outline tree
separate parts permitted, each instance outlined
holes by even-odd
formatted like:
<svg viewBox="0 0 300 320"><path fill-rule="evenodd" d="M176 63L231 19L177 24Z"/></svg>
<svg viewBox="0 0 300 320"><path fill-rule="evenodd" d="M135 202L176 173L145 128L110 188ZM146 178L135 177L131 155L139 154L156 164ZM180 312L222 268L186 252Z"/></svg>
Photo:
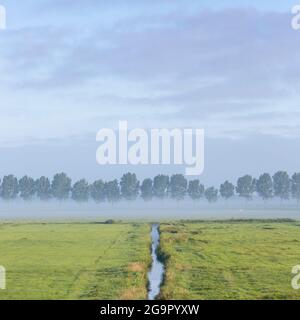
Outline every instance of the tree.
<svg viewBox="0 0 300 320"><path fill-rule="evenodd" d="M106 197L105 190L105 183L101 180L96 180L90 187L90 194L93 200L97 202L104 202Z"/></svg>
<svg viewBox="0 0 300 320"><path fill-rule="evenodd" d="M274 192L275 196L280 198L282 200L288 200L290 196L290 188L291 190L290 179L288 173L283 171L278 171L280 172L275 173L273 177Z"/></svg>
<svg viewBox="0 0 300 320"><path fill-rule="evenodd" d="M43 176L36 180L35 185L36 192L39 199L44 200L49 200L51 197L51 187L50 180L46 177Z"/></svg>
<svg viewBox="0 0 300 320"><path fill-rule="evenodd" d="M266 174L261 175L257 181L256 186L256 190L259 196L264 200L266 200L272 198L273 194L273 182L271 177L268 173L264 173Z"/></svg>
<svg viewBox="0 0 300 320"><path fill-rule="evenodd" d="M292 182L291 180L292 188L292 197L296 199L299 204L300 200L300 173L295 173L292 177Z"/></svg>
<svg viewBox="0 0 300 320"><path fill-rule="evenodd" d="M155 177L153 183L153 193L156 198L162 199L166 198L168 194L169 180L169 176L165 175L159 175Z"/></svg>
<svg viewBox="0 0 300 320"><path fill-rule="evenodd" d="M4 200L11 200L16 198L18 194L19 190L18 189L18 182L17 178L12 175L7 175L9 176L4 176L1 189L1 195Z"/></svg>
<svg viewBox="0 0 300 320"><path fill-rule="evenodd" d="M152 200L153 194L153 184L152 179L145 179L142 184L140 190L141 188L141 197L145 200L143 201L148 201Z"/></svg>
<svg viewBox="0 0 300 320"><path fill-rule="evenodd" d="M120 188L117 180L112 180L114 181L106 182L105 185L105 194L108 201L112 204L120 200L121 195L120 192Z"/></svg>
<svg viewBox="0 0 300 320"><path fill-rule="evenodd" d="M68 199L70 191L71 191L71 179L64 173L59 173L61 174L56 174L53 179L51 187L52 193L55 198L59 200L63 200Z"/></svg>
<svg viewBox="0 0 300 320"><path fill-rule="evenodd" d="M217 202L218 198L218 190L213 187L211 187L205 190L205 196L206 198L210 203Z"/></svg>
<svg viewBox="0 0 300 320"><path fill-rule="evenodd" d="M122 196L124 199L132 201L132 200L136 200L137 197L139 192L139 182L137 179L136 174L130 173L126 173L128 174L124 174L120 181L121 191Z"/></svg>
<svg viewBox="0 0 300 320"><path fill-rule="evenodd" d="M201 185L199 180L193 180L189 182L188 191L188 195L189 195L191 199L195 201L200 199L203 197L205 190L205 188L203 184L202 183Z"/></svg>
<svg viewBox="0 0 300 320"><path fill-rule="evenodd" d="M220 187L220 193L222 197L223 198L227 200L232 197L234 196L235 186L231 183L229 181L225 181Z"/></svg>
<svg viewBox="0 0 300 320"><path fill-rule="evenodd" d="M72 199L78 202L84 202L88 201L89 197L89 186L88 182L84 179L82 179L75 183L72 189Z"/></svg>
<svg viewBox="0 0 300 320"><path fill-rule="evenodd" d="M169 188L170 186L170 191L171 197L172 199L176 199L177 201L182 200L183 200L186 194L187 190L187 181L185 177L181 174L176 174L171 177L170 183Z"/></svg>
<svg viewBox="0 0 300 320"><path fill-rule="evenodd" d="M31 200L34 195L36 191L35 186L35 180L27 176L25 176L19 180L19 185L20 197L25 200Z"/></svg>
<svg viewBox="0 0 300 320"><path fill-rule="evenodd" d="M255 191L255 181L250 175L246 175L238 179L237 184L236 191L239 195L241 197L245 198L249 200L252 199L253 192Z"/></svg>

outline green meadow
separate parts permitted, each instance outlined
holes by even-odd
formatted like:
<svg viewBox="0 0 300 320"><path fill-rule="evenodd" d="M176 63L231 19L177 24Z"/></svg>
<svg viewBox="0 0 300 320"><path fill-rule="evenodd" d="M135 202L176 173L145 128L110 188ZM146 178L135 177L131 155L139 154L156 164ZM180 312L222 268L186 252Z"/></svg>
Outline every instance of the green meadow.
<svg viewBox="0 0 300 320"><path fill-rule="evenodd" d="M151 263L150 246L151 242L150 233L151 224L147 222L122 222L110 224L86 222L1 222L0 227L0 264L6 268L7 276L7 290L0 290L0 299L20 299L99 300L122 299L127 300L147 298L147 276ZM300 290L294 290L291 286L292 276L292 267L300 264L300 223L295 221L266 220L228 221L186 221L160 222L161 241L159 253L166 266L166 272L161 290L160 299L201 299L205 300L216 299L300 299Z"/></svg>
<svg viewBox="0 0 300 320"><path fill-rule="evenodd" d="M300 299L300 292L293 289L291 285L292 275L291 271L293 266L300 264L300 224L296 222L283 222L267 221L251 221L197 222L165 223L161 225L161 250L166 261L167 270L161 294L161 299L292 299Z"/></svg>
<svg viewBox="0 0 300 320"><path fill-rule="evenodd" d="M116 224L59 223L2 223L0 227L0 264L6 268L7 276L7 290L0 290L0 299L129 299L145 299L147 295L147 272L151 261L149 256L150 238L150 226L146 224L128 224L124 223Z"/></svg>

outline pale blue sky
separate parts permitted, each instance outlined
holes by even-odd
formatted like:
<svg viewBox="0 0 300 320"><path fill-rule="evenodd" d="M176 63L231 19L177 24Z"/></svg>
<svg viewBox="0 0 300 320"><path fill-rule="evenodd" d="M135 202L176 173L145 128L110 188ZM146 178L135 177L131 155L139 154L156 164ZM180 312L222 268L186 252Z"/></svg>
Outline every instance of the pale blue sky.
<svg viewBox="0 0 300 320"><path fill-rule="evenodd" d="M62 25L77 25L88 26L94 23L107 26L122 19L146 15L168 14L172 12L189 13L199 12L199 10L210 9L219 10L233 8L255 8L261 11L270 12L290 12L292 6L296 4L295 0L273 1L275 0L181 0L117 0L112 0L108 1L102 0L27 0L20 1L16 0L2 0L1 4L5 5L8 11L8 20L10 28L20 28L30 26L51 25L55 26Z"/></svg>
<svg viewBox="0 0 300 320"><path fill-rule="evenodd" d="M207 142L212 144L208 158L215 159L226 142L231 151L224 160L226 164L222 175L231 179L242 172L257 173L266 168L267 154L261 152L248 161L244 160L237 170L237 161L242 147L251 150L268 150L272 157L272 170L283 168L290 171L299 170L300 153L298 149L300 132L300 82L299 69L300 33L291 29L291 8L296 1L250 1L124 0L97 1L93 0L22 0L0 0L0 4L6 5L8 29L0 32L0 91L1 105L0 146L5 154L0 161L0 174L14 171L18 174L29 173L34 175L51 174L58 170L65 170L75 177L119 174L126 167L114 172L97 167L95 163L95 133L103 127L116 127L118 120L128 120L131 127L198 127L206 129ZM208 181L216 181L219 168L214 161L210 160L204 175ZM62 145L74 151L67 154L60 152ZM21 149L24 156L22 161L15 159ZM291 148L293 159L288 159L287 147ZM280 149L285 147L285 153L280 156ZM53 150L46 157L46 150ZM78 154L71 160L70 154Z"/></svg>

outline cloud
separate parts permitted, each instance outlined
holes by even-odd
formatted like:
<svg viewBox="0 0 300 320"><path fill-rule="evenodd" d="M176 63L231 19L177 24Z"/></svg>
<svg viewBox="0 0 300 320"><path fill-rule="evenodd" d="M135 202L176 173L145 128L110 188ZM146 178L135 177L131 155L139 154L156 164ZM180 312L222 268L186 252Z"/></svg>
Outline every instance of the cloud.
<svg viewBox="0 0 300 320"><path fill-rule="evenodd" d="M198 10L193 13L176 11L176 8L168 11L161 10L154 16L144 11L130 16L124 15L110 26L105 26L93 20L83 29L75 23L55 26L31 27L9 30L0 36L0 72L5 75L0 81L0 89L3 93L3 103L0 107L1 113L13 128L20 128L32 137L40 134L42 129L52 138L84 134L97 129L97 125L105 125L124 117L140 126L204 126L210 136L242 137L251 133L286 135L290 127L290 135L299 135L300 116L292 112L298 108L299 94L299 34L290 28L290 15L285 13L265 12L253 9ZM30 126L24 124L23 116L28 114L28 109L33 111ZM19 117L8 116L12 109L17 109ZM62 129L50 132L58 121ZM116 1L106 8L113 8L121 3ZM62 7L70 2L65 0L59 2ZM94 5L94 1L89 1L85 10L89 10L89 5ZM49 6L60 5L49 0Z"/></svg>

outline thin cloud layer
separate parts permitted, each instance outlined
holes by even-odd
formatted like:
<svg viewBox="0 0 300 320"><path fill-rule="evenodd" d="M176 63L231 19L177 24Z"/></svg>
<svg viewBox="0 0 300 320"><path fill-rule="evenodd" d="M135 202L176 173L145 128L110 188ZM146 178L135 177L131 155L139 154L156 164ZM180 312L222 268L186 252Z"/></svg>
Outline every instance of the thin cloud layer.
<svg viewBox="0 0 300 320"><path fill-rule="evenodd" d="M113 8L127 14L119 14L120 18L108 24L101 24L94 16L89 23L80 15L63 23L51 24L40 21L34 25L8 29L0 35L0 86L2 101L0 108L3 122L0 129L1 143L29 143L38 137L44 141L48 139L60 139L92 133L105 126L114 126L119 119L127 119L132 126L145 127L191 127L204 127L209 137L223 137L239 139L253 135L272 135L291 138L299 136L300 130L299 99L299 33L290 28L290 13L243 8L214 10L204 9L178 11L179 6L169 6L165 0L161 6L155 3L150 8L157 10L156 16L148 13L143 2L136 6L137 10L131 14L116 0L110 6L106 4L106 9ZM49 8L67 5L69 1L65 0L56 4L52 1L46 2ZM94 1L87 1L84 13L93 10ZM84 20L85 28L81 27Z"/></svg>

